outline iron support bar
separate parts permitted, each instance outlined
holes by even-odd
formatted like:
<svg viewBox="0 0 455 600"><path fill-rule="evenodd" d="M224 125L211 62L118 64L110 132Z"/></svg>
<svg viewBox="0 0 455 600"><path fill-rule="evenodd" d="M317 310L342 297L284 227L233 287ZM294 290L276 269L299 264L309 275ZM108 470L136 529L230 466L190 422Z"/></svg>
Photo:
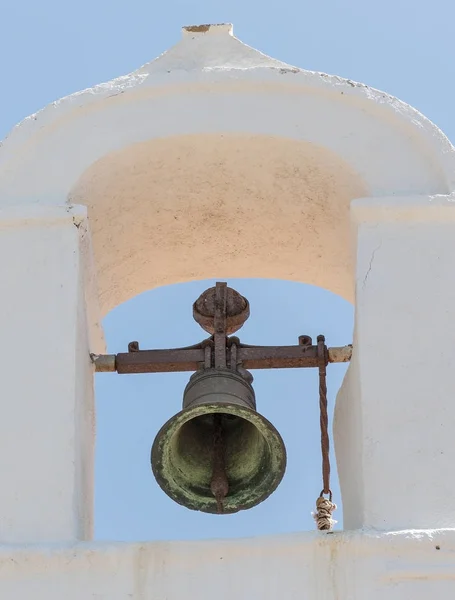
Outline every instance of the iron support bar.
<svg viewBox="0 0 455 600"><path fill-rule="evenodd" d="M196 371L205 365L205 350L202 346L198 348L191 348L156 350L142 350L114 355L91 355L96 372L117 372L122 374ZM317 346L258 346L242 347L241 345L237 347L237 363L246 369L303 368L318 367L318 359ZM350 362L352 353L352 346L327 348L327 363L333 363Z"/></svg>
<svg viewBox="0 0 455 600"><path fill-rule="evenodd" d="M221 368L226 367L226 327L227 321L226 314L227 300L226 296L227 292L227 284L222 282L216 284L215 293L214 333L213 337L214 341L214 364L215 368Z"/></svg>

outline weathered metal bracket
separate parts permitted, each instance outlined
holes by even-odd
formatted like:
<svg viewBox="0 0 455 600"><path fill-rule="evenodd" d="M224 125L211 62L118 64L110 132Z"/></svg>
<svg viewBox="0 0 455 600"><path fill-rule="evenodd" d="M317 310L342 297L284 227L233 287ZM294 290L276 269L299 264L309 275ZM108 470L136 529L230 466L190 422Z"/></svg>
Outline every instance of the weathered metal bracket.
<svg viewBox="0 0 455 600"><path fill-rule="evenodd" d="M311 337L303 335L299 337L299 344L292 346L253 346L242 344L237 337L227 337L227 333L232 333L241 327L250 314L248 301L223 283L217 283L215 288L210 289L203 293L193 306L193 317L207 332L212 333L211 337L194 346L172 349L140 350L138 342L130 342L127 353L104 355L91 355L96 372L116 372L120 374L127 374L194 371L212 366L216 368L270 369L287 368L312 368L321 365L317 345L313 345ZM346 362L350 361L352 353L352 344L342 347L325 348L326 364Z"/></svg>

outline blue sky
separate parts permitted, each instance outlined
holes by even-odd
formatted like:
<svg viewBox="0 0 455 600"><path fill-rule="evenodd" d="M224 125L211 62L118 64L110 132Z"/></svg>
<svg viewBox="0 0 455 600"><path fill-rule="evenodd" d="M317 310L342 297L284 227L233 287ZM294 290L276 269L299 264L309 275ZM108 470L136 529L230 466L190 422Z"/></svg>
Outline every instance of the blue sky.
<svg viewBox="0 0 455 600"><path fill-rule="evenodd" d="M378 4L357 0L314 2L207 1L189 2L169 0L164 5L142 0L110 1L2 0L0 47L1 96L0 139L21 119L60 97L134 70L179 40L181 25L233 21L235 34L245 42L277 58L300 67L341 75L386 91L417 107L455 140L453 101L455 74L453 31L455 4L446 0L419 2L408 0L383 0ZM97 376L96 538L101 539L138 540L249 536L314 529L310 512L321 486L319 445L318 386L316 370L254 372L258 409L279 428L288 449L288 470L280 487L265 503L247 512L221 517L194 513L172 503L157 486L150 471L149 455L154 436L164 421L180 409L182 392L190 374L122 376L107 374ZM251 344L294 344L299 334L325 334L330 345L342 345L352 340L353 309L348 303L323 290L288 282L256 280L235 280L228 283L250 299L251 318L241 332L242 341ZM204 334L191 318L191 304L212 280L156 289L135 298L111 311L104 323L109 352L125 351L128 341L139 339L142 348L185 346L201 340ZM329 392L331 407L345 370L343 364L329 367ZM333 486L336 502L341 503L336 478Z"/></svg>

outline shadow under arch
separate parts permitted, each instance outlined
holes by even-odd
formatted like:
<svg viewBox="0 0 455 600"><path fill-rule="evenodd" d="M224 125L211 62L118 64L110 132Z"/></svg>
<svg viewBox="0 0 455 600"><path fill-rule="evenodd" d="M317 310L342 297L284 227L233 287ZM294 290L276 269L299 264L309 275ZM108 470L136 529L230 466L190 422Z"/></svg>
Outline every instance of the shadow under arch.
<svg viewBox="0 0 455 600"><path fill-rule="evenodd" d="M360 176L338 155L316 144L273 136L219 133L177 136L138 143L109 154L91 165L69 193L69 202L87 205L93 241L101 309L103 314L141 292L163 285L198 279L244 277L274 278L302 282L325 288L349 300L353 299L353 280L350 242L349 207L351 200L369 195Z"/></svg>
<svg viewBox="0 0 455 600"><path fill-rule="evenodd" d="M273 422L283 436L288 452L288 468L282 483L267 501L250 510L227 516L209 515L190 511L172 502L159 488L150 469L150 448L157 431L166 420L181 408L182 394L190 373L183 373L124 376L99 373L96 379L98 421L95 538L108 540L229 538L281 533L316 529L311 514L321 486L321 466L319 432L318 377L316 369L288 369L268 371L253 371L258 410ZM295 344L299 334L325 333L331 346L349 343L352 334L353 308L349 302L323 289L284 280L256 279L229 279L228 284L250 299L251 317L239 333L242 341L249 344ZM182 284L160 287L135 297L110 312L103 321L109 352L124 351L129 341L137 338L143 347L175 347L195 343L207 336L192 319L192 303L202 291L214 284L214 280L199 280ZM330 419L332 423L335 396L346 371L346 365L329 365L328 376ZM342 527L341 497L338 485L332 438L332 480L335 500L340 507L334 516Z"/></svg>

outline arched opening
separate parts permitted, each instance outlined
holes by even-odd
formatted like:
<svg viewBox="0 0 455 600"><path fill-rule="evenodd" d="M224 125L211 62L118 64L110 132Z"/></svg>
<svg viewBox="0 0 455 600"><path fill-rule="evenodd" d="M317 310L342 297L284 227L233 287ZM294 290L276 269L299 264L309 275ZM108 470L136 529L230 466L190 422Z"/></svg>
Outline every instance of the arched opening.
<svg viewBox="0 0 455 600"><path fill-rule="evenodd" d="M140 333L148 316L145 307L139 331L125 329L125 339L110 351L122 351L133 338L152 348L182 346L204 339L190 315L191 304L207 285L207 280L266 279L287 281L289 288L278 295L283 300L303 282L316 294L335 296L350 315L348 332L334 341L323 322L317 328L303 301L294 305L296 320L291 339L282 337L284 318L289 308L268 307L273 314L263 319L265 292L260 302L242 285L240 291L255 302L255 320L261 335L251 335L253 344L293 344L299 335L325 333L333 346L352 342L351 308L346 301L353 300L354 282L350 239L349 206L353 198L368 196L368 188L351 166L333 151L315 144L273 136L217 133L179 136L138 143L103 157L85 171L69 195L69 202L87 205L92 238L102 314L114 311L106 318L107 327L114 315L124 315L123 325L116 322L119 331L133 319L124 307L144 302L144 298L163 296L149 322L174 318L172 306L179 306L179 297L164 299L166 285L187 282L181 289L196 288L180 311L195 330L189 339L181 337L175 321L166 330L166 338L146 340ZM114 464L123 465L122 482L125 494L136 494L139 484L128 477L147 471L147 494L155 489L148 456L155 431L181 407L182 393L188 378L187 374L132 377L138 390L150 397L166 397L165 402L157 402L152 419L152 401L141 399L137 411L127 411L129 394L135 395L129 378L115 376L99 378L123 393L116 412L124 427L130 419L137 447L122 455L121 429L114 449L103 446L103 423L111 423L115 413L113 402L108 402L109 412L99 423L100 452L111 453L104 463L98 459L98 474L105 473L108 487ZM277 523L278 531L294 531L300 520L285 507L295 503L305 529L313 525L310 514L320 487L320 456L317 443L310 455L308 447L291 447L300 436L295 432L286 436L289 447L291 472L305 464L305 454L316 470L311 501L302 506L304 471L299 485L283 483L267 503L232 518L243 520L242 535L264 532L264 518ZM302 385L300 381L316 381L314 371L257 372L255 386L259 409L264 411L260 396L275 388L275 396L286 394L295 398L295 390L311 390L311 415L305 400L288 406L272 400L265 412L280 430L285 423L313 423L311 430L314 440L319 440L317 384ZM179 515L189 518L187 512L160 493L149 505L150 537L173 537L169 531L155 529L164 505L169 507L172 522ZM102 524L118 519L118 507L110 512L98 485L98 507L103 507L96 530L99 537L110 537ZM131 522L126 530L115 535L124 539L144 538L143 522L137 531ZM284 498L279 510L285 522L259 515ZM339 380L331 383L331 404L346 368L334 366L331 373L341 373ZM126 495L122 510L130 512L134 497ZM229 535L229 527L218 520L219 528L217 535ZM274 339L263 337L272 326L276 328ZM195 531L203 525L194 515ZM186 537L181 527L175 537ZM258 515L255 529L251 514ZM314 306L325 304L321 296ZM241 335L250 337L246 327ZM132 514L141 513L137 505ZM132 422L141 413L140 422Z"/></svg>
<svg viewBox="0 0 455 600"><path fill-rule="evenodd" d="M101 539L191 539L250 536L315 529L311 513L321 486L321 467L317 369L253 370L258 410L275 425L283 437L288 453L288 466L282 483L266 501L249 510L231 515L218 516L191 511L174 503L161 491L150 470L150 448L161 425L181 408L183 390L189 378L189 373L135 375L98 374L96 380L97 406L97 430L95 537ZM228 283L248 298L251 306L251 316L239 333L241 340L247 344L279 345L296 344L298 335L324 333L330 346L350 343L352 334L353 308L349 302L323 289L282 280L232 279ZM139 295L111 311L105 319L104 325L109 352L124 352L129 341L139 340L143 348L177 347L194 344L207 336L192 319L192 303L200 293L213 284L213 280L203 280L159 288ZM332 426L334 401L348 365L332 364L328 368L329 407ZM336 513L337 528L342 526L341 496L338 483L332 437L332 476L334 497L339 507Z"/></svg>

